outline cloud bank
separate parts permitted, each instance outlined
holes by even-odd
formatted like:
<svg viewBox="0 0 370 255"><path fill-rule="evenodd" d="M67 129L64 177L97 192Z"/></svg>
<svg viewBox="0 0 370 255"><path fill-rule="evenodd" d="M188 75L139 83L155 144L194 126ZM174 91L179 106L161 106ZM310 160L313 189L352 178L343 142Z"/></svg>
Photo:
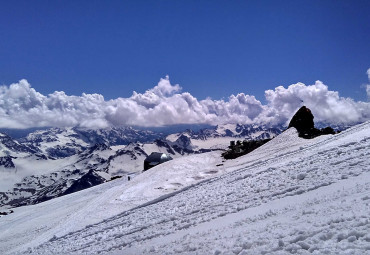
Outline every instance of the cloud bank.
<svg viewBox="0 0 370 255"><path fill-rule="evenodd" d="M316 81L314 85L306 85L302 83L293 84L286 88L280 86L272 90L265 90L266 104L263 104L253 96L242 93L232 95L226 100L214 100L210 98L199 100L187 92L182 92L182 88L178 85L172 85L168 77L160 79L157 86L142 93L133 92L132 96L128 98L120 98L106 101L101 94L83 94L79 96L70 96L59 90L46 96L38 92L24 79L9 86L0 86L0 128L24 128L50 126L61 127L79 126L89 128L104 128L112 126L124 126L128 125L141 126L160 126L176 124L189 124L202 123L213 124L232 123L268 125L286 124L300 106L305 105L311 109L315 117L315 121L325 122L331 124L352 124L370 119L370 102L353 101L353 99L340 97L338 92L329 90L327 86L320 81ZM370 95L370 84L366 87L368 95ZM370 68L367 72L370 80Z"/></svg>
<svg viewBox="0 0 370 255"><path fill-rule="evenodd" d="M369 99L370 99L370 84L367 84L366 87L366 92ZM369 81L370 81L370 67L367 71L367 73Z"/></svg>

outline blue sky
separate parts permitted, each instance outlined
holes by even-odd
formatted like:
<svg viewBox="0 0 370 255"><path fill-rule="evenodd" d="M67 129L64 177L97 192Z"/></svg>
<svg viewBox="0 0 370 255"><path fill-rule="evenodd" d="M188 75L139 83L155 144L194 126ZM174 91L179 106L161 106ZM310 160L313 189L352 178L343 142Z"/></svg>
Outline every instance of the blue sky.
<svg viewBox="0 0 370 255"><path fill-rule="evenodd" d="M285 0L277 1L182 1L178 0L158 1L4 1L0 1L0 86L0 105L0 128L19 128L80 126L90 128L99 128L130 125L152 127L181 124L215 124L232 123L266 125L286 124L302 104L311 109L317 121L333 124L353 125L370 119L370 1Z"/></svg>
<svg viewBox="0 0 370 255"><path fill-rule="evenodd" d="M168 74L172 84L179 83L187 91L199 99L210 97L218 99L242 92L255 96L260 100L264 100L264 91L282 85L287 86L293 83L302 82L308 85L320 80L343 96L366 101L366 94L361 85L368 82L366 71L370 66L370 1L188 1L0 1L0 83L8 85L25 77L38 92L46 95L57 90L64 91L69 95L79 95L83 92L103 94L106 99L131 96L133 90L142 92L156 85L160 78Z"/></svg>

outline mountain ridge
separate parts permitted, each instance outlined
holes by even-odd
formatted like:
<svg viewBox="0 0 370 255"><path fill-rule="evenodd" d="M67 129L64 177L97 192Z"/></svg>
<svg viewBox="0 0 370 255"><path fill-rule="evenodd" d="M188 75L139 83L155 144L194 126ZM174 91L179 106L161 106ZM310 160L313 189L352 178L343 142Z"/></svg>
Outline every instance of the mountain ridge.
<svg viewBox="0 0 370 255"><path fill-rule="evenodd" d="M152 131L136 130L130 127L124 128L114 128L93 130L77 128L53 128L32 132L24 138L15 140L4 134L1 141L6 141L10 148L19 148L10 156L0 158L0 164L5 168L14 169L13 175L7 169L6 177L15 179L13 186L9 186L8 191L0 190L0 206L14 207L42 202L65 194L77 189L72 187L88 187L88 185L78 185L79 182L83 182L87 175L97 181L91 181L96 184L107 181L116 176L136 176L143 168L143 162L146 156L155 151L166 153L175 158L187 155L203 153L228 147L229 139L238 138L246 138L277 135L281 129L269 129L265 131L261 128L243 125L233 125L235 130L229 131L232 126L228 125L228 131L224 132L225 128L220 126L193 131L189 129L181 133L175 141L170 141L161 133L156 133ZM206 144L220 137L225 138L218 147L211 147ZM122 148L117 150L111 149L118 146ZM200 141L204 144L192 144ZM37 170L41 163L42 167Z"/></svg>

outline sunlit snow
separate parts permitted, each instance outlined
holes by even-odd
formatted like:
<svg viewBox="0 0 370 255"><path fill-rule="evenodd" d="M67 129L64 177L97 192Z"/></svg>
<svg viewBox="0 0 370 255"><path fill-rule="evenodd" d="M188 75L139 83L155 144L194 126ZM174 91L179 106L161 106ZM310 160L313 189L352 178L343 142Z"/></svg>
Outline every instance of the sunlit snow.
<svg viewBox="0 0 370 255"><path fill-rule="evenodd" d="M224 161L218 151L178 158L162 164L134 177L131 181L121 179L35 205L15 208L14 213L0 218L0 254L30 253L35 254L202 254L370 254L370 248L370 156L370 121L334 135L328 135L309 140L299 138L294 128L290 129L251 153L237 159Z"/></svg>

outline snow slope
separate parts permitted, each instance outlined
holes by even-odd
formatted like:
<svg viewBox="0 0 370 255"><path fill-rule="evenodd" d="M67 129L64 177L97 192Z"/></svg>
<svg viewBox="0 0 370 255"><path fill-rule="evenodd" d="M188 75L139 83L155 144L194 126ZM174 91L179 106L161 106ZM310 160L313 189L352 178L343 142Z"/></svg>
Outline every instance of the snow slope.
<svg viewBox="0 0 370 255"><path fill-rule="evenodd" d="M333 136L324 136L309 140L298 138L296 130L290 129L251 153L237 159L222 162L219 151L179 158L153 168L129 181L121 179L36 205L16 208L14 213L0 218L0 254L28 253L37 254L167 254L361 254L370 254L370 149L370 121Z"/></svg>

